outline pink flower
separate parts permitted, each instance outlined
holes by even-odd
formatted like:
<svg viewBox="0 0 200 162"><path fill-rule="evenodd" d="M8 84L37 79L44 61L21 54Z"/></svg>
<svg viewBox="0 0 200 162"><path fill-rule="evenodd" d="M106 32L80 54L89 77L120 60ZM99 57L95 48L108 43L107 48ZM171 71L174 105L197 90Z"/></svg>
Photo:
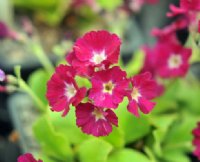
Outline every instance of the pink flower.
<svg viewBox="0 0 200 162"><path fill-rule="evenodd" d="M200 9L200 1L198 0L180 0L180 7L186 10L191 10L195 11L195 10L199 11Z"/></svg>
<svg viewBox="0 0 200 162"><path fill-rule="evenodd" d="M26 154L19 156L17 162L44 162L41 160L35 160L35 159L32 154L28 153L26 153Z"/></svg>
<svg viewBox="0 0 200 162"><path fill-rule="evenodd" d="M61 65L57 67L55 72L47 84L47 91L46 96L53 111L58 111L56 112L64 111L63 114L64 117L68 112L69 110L69 105L71 104L75 106L80 103L83 98L85 97L86 92L86 88L79 88L74 80L75 74L74 70L70 67L65 65Z"/></svg>
<svg viewBox="0 0 200 162"><path fill-rule="evenodd" d="M0 69L0 82L4 81L6 77L6 76L3 70Z"/></svg>
<svg viewBox="0 0 200 162"><path fill-rule="evenodd" d="M130 79L132 86L132 87L129 91L128 96L129 102L128 107L128 111L137 117L139 117L138 107L144 114L147 114L151 112L155 105L155 103L150 101L152 99L156 97L157 95L157 85L155 81L151 79L151 75L149 72L145 72L145 73L137 75L131 78Z"/></svg>
<svg viewBox="0 0 200 162"><path fill-rule="evenodd" d="M179 43L178 38L177 40L176 32L179 30L186 28L188 26L188 22L186 18L182 17L179 18L175 21L169 25L163 28L164 29L153 28L153 30L151 32L152 35L156 37L159 41L160 43L160 41L167 42L165 41Z"/></svg>
<svg viewBox="0 0 200 162"><path fill-rule="evenodd" d="M192 142L195 147L196 147L193 153L200 161L200 122L198 122L197 127L198 128L195 128L192 132L192 133L194 137L193 141Z"/></svg>
<svg viewBox="0 0 200 162"><path fill-rule="evenodd" d="M112 132L112 125L118 126L118 119L114 112L110 109L100 108L95 106L90 103L80 103L76 108L76 120L77 126L81 128L84 133L93 135L98 137L99 136L106 136L110 133Z"/></svg>
<svg viewBox="0 0 200 162"><path fill-rule="evenodd" d="M74 50L71 54L72 56L67 56L67 61L75 68L80 67L85 69L81 71L82 76L88 76L92 75L87 73L91 70L86 70L88 69L93 69L93 71L104 69L109 66L118 62L119 55L121 42L118 36L114 34L112 34L106 31L102 30L103 31L92 31L88 33L87 33L76 41L74 46Z"/></svg>
<svg viewBox="0 0 200 162"><path fill-rule="evenodd" d="M200 34L200 20L198 23L198 31Z"/></svg>
<svg viewBox="0 0 200 162"><path fill-rule="evenodd" d="M167 43L158 43L156 47L156 52L158 53L157 57L158 56L157 66L159 75L164 78L175 77L181 77L185 76L189 68L189 59L191 55L191 49L187 48L185 48L179 44L169 43L165 42Z"/></svg>
<svg viewBox="0 0 200 162"><path fill-rule="evenodd" d="M94 101L94 105L100 107L113 108L117 108L119 103L122 102L124 95L125 97L127 86L128 88L128 82L126 78L126 72L122 71L119 67L113 67L113 68L106 70L104 70L94 73L93 77L91 78L92 86L89 93L89 99L93 100Z"/></svg>
<svg viewBox="0 0 200 162"><path fill-rule="evenodd" d="M163 84L159 82L159 78L157 65L158 59L158 53L155 52L155 49L151 48L147 46L144 46L143 49L145 53L145 58L143 67L140 72L141 74L147 72L151 73L152 76L156 83L158 88L156 89L157 91L157 96L158 96L162 95L165 89L164 85Z"/></svg>

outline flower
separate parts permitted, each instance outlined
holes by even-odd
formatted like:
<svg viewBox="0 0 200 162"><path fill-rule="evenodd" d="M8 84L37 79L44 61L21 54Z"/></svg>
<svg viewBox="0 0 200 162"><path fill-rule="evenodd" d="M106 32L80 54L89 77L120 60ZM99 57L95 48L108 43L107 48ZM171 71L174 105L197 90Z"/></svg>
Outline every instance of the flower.
<svg viewBox="0 0 200 162"><path fill-rule="evenodd" d="M168 41L172 42L179 43L179 40L178 40L176 35L177 31L184 29L188 26L188 20L183 17L181 17L179 18L175 21L169 25L163 28L164 29L154 28L152 29L151 34L156 37L159 41L159 42L163 41L164 42Z"/></svg>
<svg viewBox="0 0 200 162"><path fill-rule="evenodd" d="M102 30L103 31L92 31L88 33L87 33L76 41L73 50L74 51L70 54L74 56L71 56L67 57L67 60L70 64L72 66L75 68L79 67L83 68L81 75L86 76L90 76L87 69L93 69L93 71L104 69L109 66L118 62L119 55L121 42L118 36L114 34L112 34L106 31Z"/></svg>
<svg viewBox="0 0 200 162"><path fill-rule="evenodd" d="M200 1L198 0L180 0L180 7L186 10L191 10L196 11L194 10L199 11L200 11Z"/></svg>
<svg viewBox="0 0 200 162"><path fill-rule="evenodd" d="M194 137L193 141L192 142L195 147L196 147L193 153L200 161L200 121L199 123L198 121L197 126L192 132L192 133Z"/></svg>
<svg viewBox="0 0 200 162"><path fill-rule="evenodd" d="M155 81L150 78L152 77L151 74L149 72L145 72L145 73L137 75L131 78L130 79L132 87L129 91L128 95L127 96L129 100L128 109L128 111L137 117L139 117L138 106L144 114L147 114L152 111L153 107L154 109L155 103L150 101L149 101L157 96L157 85Z"/></svg>
<svg viewBox="0 0 200 162"><path fill-rule="evenodd" d="M6 76L3 70L0 69L0 82L4 81L6 77Z"/></svg>
<svg viewBox="0 0 200 162"><path fill-rule="evenodd" d="M198 23L198 31L200 34L200 20Z"/></svg>
<svg viewBox="0 0 200 162"><path fill-rule="evenodd" d="M28 153L24 154L18 157L17 162L44 162L41 160L35 160L35 159L32 154Z"/></svg>
<svg viewBox="0 0 200 162"><path fill-rule="evenodd" d="M80 103L76 108L76 122L77 126L81 128L81 129L84 133L93 135L98 137L99 136L106 136L110 133L112 132L112 125L118 126L118 119L114 112L110 109L108 109L97 107L90 103Z"/></svg>
<svg viewBox="0 0 200 162"><path fill-rule="evenodd" d="M69 105L71 104L75 106L81 102L81 101L85 96L86 92L86 88L79 88L74 80L75 74L74 70L70 67L65 65L61 65L57 67L55 72L50 79L47 84L47 91L46 96L53 111L58 111L56 112L64 111L62 116L64 116L68 113L69 109Z"/></svg>
<svg viewBox="0 0 200 162"><path fill-rule="evenodd" d="M94 74L92 78L91 77L92 87L89 92L89 99L93 100L94 101L94 105L100 107L113 108L117 108L118 104L121 102L122 102L124 95L125 97L127 86L128 88L128 82L126 78L126 72L123 71L118 67L117 66L107 70L103 70L95 73Z"/></svg>
<svg viewBox="0 0 200 162"><path fill-rule="evenodd" d="M185 48L179 44L171 43L165 42L167 43L158 43L156 47L156 52L158 53L157 64L158 72L160 76L164 78L177 77L181 77L185 76L189 68L189 59L191 55L191 49L187 48Z"/></svg>
<svg viewBox="0 0 200 162"><path fill-rule="evenodd" d="M140 72L140 74L147 72L151 73L151 74L157 85L157 96L161 96L163 93L165 89L164 85L160 82L160 76L158 74L158 70L157 65L158 59L157 55L160 53L156 53L155 50L155 49L148 47L150 46L145 46L144 45L143 50L145 53L144 65L143 66Z"/></svg>

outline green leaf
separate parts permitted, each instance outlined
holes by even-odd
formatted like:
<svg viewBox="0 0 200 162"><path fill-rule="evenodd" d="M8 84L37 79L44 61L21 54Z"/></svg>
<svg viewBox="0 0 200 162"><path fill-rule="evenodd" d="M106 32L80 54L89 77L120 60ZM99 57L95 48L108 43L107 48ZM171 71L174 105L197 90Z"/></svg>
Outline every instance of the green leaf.
<svg viewBox="0 0 200 162"><path fill-rule="evenodd" d="M121 103L116 111L117 115L118 113L119 121L119 127L121 127L124 132L125 137L125 143L131 143L139 139L140 139L149 133L151 127L147 117L143 116L137 118L133 115L127 111L127 108L128 100L126 97L122 103ZM148 116L147 114L146 116Z"/></svg>
<svg viewBox="0 0 200 162"><path fill-rule="evenodd" d="M47 105L48 103L45 96L46 92L46 87L47 87L46 85L49 78L49 74L45 71L41 69L39 70L38 70L32 73L29 78L28 83L33 92L38 96L43 103Z"/></svg>
<svg viewBox="0 0 200 162"><path fill-rule="evenodd" d="M134 53L134 54L132 58L125 67L124 70L126 71L128 76L130 77L136 74L138 74L141 69L143 65L144 59L144 52L141 50L137 51Z"/></svg>
<svg viewBox="0 0 200 162"><path fill-rule="evenodd" d="M164 115L160 116L152 116L152 118L151 119L155 127L156 125L157 129L153 131L154 142L153 147L154 152L155 150L156 155L160 157L163 156L162 153L162 149L161 145L164 139L169 128L175 120L178 117L175 115Z"/></svg>
<svg viewBox="0 0 200 162"><path fill-rule="evenodd" d="M18 65L14 67L14 72L17 78L20 79L21 79L21 66Z"/></svg>
<svg viewBox="0 0 200 162"><path fill-rule="evenodd" d="M80 161L81 162L107 162L107 160L108 156L112 149L112 145L100 139L96 138L93 138L86 141L85 141L80 145L78 153L79 153Z"/></svg>
<svg viewBox="0 0 200 162"><path fill-rule="evenodd" d="M123 150L119 150L114 152L109 156L108 161L109 162L150 162L150 160L143 154L135 150L131 149L121 149Z"/></svg>
<svg viewBox="0 0 200 162"><path fill-rule="evenodd" d="M107 10L111 11L115 9L120 6L123 2L122 0L97 0L97 3L103 8Z"/></svg>
<svg viewBox="0 0 200 162"><path fill-rule="evenodd" d="M38 119L34 125L33 130L36 138L40 144L41 147L44 152L49 156L54 158L55 159L71 162L73 159L72 151L68 139L64 135L59 133L55 130L54 130L53 126L47 116L43 115Z"/></svg>
<svg viewBox="0 0 200 162"><path fill-rule="evenodd" d="M76 119L75 114L74 107L71 106L70 109L71 109L67 115L67 116L63 118L60 113L55 113L50 111L49 114L50 114L50 118L52 122L53 125L57 131L58 132L64 135L68 138L70 143L74 145L78 145L82 142L88 138L88 135L84 134L81 130L81 129L76 126Z"/></svg>
<svg viewBox="0 0 200 162"><path fill-rule="evenodd" d="M183 152L182 152L179 150L172 150L164 152L163 157L163 159L167 162L190 162L190 160L187 155Z"/></svg>
<svg viewBox="0 0 200 162"><path fill-rule="evenodd" d="M180 82L180 87L178 91L177 92L177 99L183 104L181 105L185 107L185 108L191 112L191 111L196 114L200 114L200 108L199 110L200 100L199 101L200 93L200 87L199 82L195 81L193 83L190 79L190 82L185 80L184 80Z"/></svg>
<svg viewBox="0 0 200 162"><path fill-rule="evenodd" d="M178 80L176 81L171 83L166 89L163 95L156 99L155 98L156 105L152 112L152 113L156 114L158 113L162 113L170 111L173 111L177 109L178 108L177 97L177 93L179 90L180 85L180 81Z"/></svg>
<svg viewBox="0 0 200 162"><path fill-rule="evenodd" d="M79 86L80 87L92 88L91 87L91 83L88 79L78 76L76 76L75 79L77 83Z"/></svg>
<svg viewBox="0 0 200 162"><path fill-rule="evenodd" d="M193 138L191 131L194 129L199 118L198 116L193 116L187 113L180 115L178 120L172 125L170 129L169 129L164 141L164 146L163 150L172 150L177 149L187 151L191 151L192 149L192 142L191 142Z"/></svg>
<svg viewBox="0 0 200 162"><path fill-rule="evenodd" d="M122 148L125 144L124 134L122 130L120 129L122 128L119 128L113 127L113 130L111 134L105 137L102 137L102 139L103 139L111 144L116 148Z"/></svg>

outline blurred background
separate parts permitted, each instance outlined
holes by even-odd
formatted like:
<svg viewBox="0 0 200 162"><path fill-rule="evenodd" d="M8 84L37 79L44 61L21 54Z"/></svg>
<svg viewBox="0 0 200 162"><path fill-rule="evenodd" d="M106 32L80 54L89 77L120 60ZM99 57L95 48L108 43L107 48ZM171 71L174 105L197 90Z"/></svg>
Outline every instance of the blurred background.
<svg viewBox="0 0 200 162"><path fill-rule="evenodd" d="M139 49L143 44L153 44L155 41L150 32L153 27L157 27L161 28L168 24L173 20L166 18L166 13L169 9L169 3L178 4L179 0L162 0L157 4L139 4L134 0L40 0L0 0L0 69L2 69L8 74L13 74L13 67L16 65L21 65L22 69L22 77L25 81L34 70L42 66L42 64L38 58L30 48L28 39L32 37L37 39L41 44L47 57L54 63L64 57L66 53L70 51L73 43L76 39L84 33L91 30L106 29L119 35L122 39L123 43L121 51L122 59L125 64L132 57L133 53ZM0 93L0 162L16 162L17 157L22 151L19 145L19 135L15 128L20 127L16 124L15 114L20 110L9 110L9 106L12 107L18 99L12 95L4 93ZM184 36L188 34L183 31L181 39L185 39ZM28 101L24 102L19 104L29 105ZM9 36L4 35L7 30L9 30Z"/></svg>

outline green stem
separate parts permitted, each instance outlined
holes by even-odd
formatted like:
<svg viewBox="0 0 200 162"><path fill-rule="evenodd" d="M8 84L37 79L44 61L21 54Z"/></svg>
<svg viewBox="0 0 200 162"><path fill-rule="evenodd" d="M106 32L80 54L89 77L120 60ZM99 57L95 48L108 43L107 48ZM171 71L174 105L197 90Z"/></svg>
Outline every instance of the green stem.
<svg viewBox="0 0 200 162"><path fill-rule="evenodd" d="M46 106L38 97L26 83L24 80L20 79L19 78L18 82L21 89L32 97L33 101L35 101L36 105L37 103L38 108L41 112L45 112L46 110Z"/></svg>
<svg viewBox="0 0 200 162"><path fill-rule="evenodd" d="M54 66L53 65L45 53L39 42L35 41L32 41L31 44L31 46L33 50L33 52L36 56L45 69L50 75L52 74L54 70Z"/></svg>

